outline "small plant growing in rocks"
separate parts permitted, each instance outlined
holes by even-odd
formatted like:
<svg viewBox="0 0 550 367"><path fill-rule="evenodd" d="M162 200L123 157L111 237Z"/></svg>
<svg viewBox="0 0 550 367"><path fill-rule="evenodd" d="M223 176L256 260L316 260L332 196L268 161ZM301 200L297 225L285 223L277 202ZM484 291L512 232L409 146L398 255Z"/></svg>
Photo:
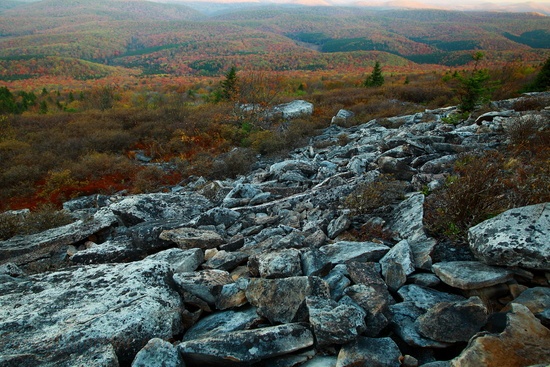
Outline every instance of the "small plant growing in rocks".
<svg viewBox="0 0 550 367"><path fill-rule="evenodd" d="M346 197L344 201L344 206L352 210L352 214L361 215L370 214L381 210L385 207L403 199L405 193L408 185L406 182L397 180L391 175L383 174L378 177L372 182L364 184L358 186L356 190Z"/></svg>

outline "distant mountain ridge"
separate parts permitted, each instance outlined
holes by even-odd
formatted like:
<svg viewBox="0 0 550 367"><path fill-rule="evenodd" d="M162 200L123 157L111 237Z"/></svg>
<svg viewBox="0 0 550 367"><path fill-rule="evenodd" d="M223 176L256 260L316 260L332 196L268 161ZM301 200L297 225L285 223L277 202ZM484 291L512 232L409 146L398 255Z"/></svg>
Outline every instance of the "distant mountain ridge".
<svg viewBox="0 0 550 367"><path fill-rule="evenodd" d="M472 61L471 54L483 50L492 62L539 62L545 59L550 49L550 17L534 13L470 12L435 9L386 9L344 6L269 5L196 3L158 3L142 0L44 0L13 7L0 12L0 81L51 75L51 65L41 65L47 57L57 57L131 69L131 73L180 75L219 76L236 64L240 69L273 71L368 70L375 60L394 68L414 68L416 64L459 66ZM88 65L81 70L101 70L101 74L121 71L117 69L92 68ZM200 4L207 7L199 12ZM94 71L93 79L99 74Z"/></svg>

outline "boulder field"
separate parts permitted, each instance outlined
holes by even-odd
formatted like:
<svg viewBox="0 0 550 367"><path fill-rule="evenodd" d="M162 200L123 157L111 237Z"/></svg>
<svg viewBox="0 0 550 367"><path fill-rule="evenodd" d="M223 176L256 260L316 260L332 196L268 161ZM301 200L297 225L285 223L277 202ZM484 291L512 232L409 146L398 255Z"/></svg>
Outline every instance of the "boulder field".
<svg viewBox="0 0 550 367"><path fill-rule="evenodd" d="M550 121L550 110L515 112L512 100L493 103L494 110L484 118L455 125L443 123L454 107L369 122L348 128L334 124L310 140L309 145L291 152L285 160L258 163L251 173L234 179L211 181L195 176L168 192L136 195L93 196L72 200L63 206L76 220L69 225L0 242L0 366L175 367L211 366L322 367L415 367L540 366L550 364L550 202L512 209L470 228L466 250L430 237L423 224L424 197L421 188L441 185L460 153L497 149L505 143L504 127L514 119L530 115ZM349 235L349 229L363 225L343 201L357 188L389 173L408 186L406 195L365 220L391 234L390 238L363 241ZM353 118L349 111L340 111L334 121Z"/></svg>

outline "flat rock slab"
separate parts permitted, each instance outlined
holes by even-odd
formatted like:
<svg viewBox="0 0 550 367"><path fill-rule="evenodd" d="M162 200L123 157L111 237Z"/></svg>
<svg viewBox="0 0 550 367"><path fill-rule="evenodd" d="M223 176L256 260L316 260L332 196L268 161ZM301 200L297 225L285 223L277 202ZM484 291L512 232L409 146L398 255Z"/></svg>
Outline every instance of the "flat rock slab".
<svg viewBox="0 0 550 367"><path fill-rule="evenodd" d="M286 324L282 325L250 330L232 332L207 338L185 341L178 345L178 350L186 362L193 366L208 365L226 366L237 365L245 365L278 356L288 354L313 345L314 341L312 332L306 327L300 324Z"/></svg>
<svg viewBox="0 0 550 367"><path fill-rule="evenodd" d="M509 210L470 229L468 234L470 246L476 257L489 265L515 266L543 270L550 270L550 202Z"/></svg>
<svg viewBox="0 0 550 367"><path fill-rule="evenodd" d="M24 359L16 359L23 365L34 360L44 363L72 358L71 354L82 355L92 346L113 346L120 361L131 361L136 353L153 337L168 339L181 332L183 306L180 295L170 287L170 269L167 263L144 260L128 264L104 264L30 276L13 282L0 283L0 355L7 360L18 355L25 355Z"/></svg>
<svg viewBox="0 0 550 367"><path fill-rule="evenodd" d="M321 247L320 251L324 253L333 264L342 264L351 260L367 262L379 261L390 249L388 246L372 242L363 242L342 241L327 245Z"/></svg>
<svg viewBox="0 0 550 367"><path fill-rule="evenodd" d="M195 193L183 193L179 194L165 193L155 193L151 194L146 194L130 196L116 203L110 205L109 208L123 221L126 226L130 226L147 221L176 219L182 222L188 221L205 212L213 206L211 202L203 196Z"/></svg>
<svg viewBox="0 0 550 367"><path fill-rule="evenodd" d="M184 228L180 228L163 231L160 235L159 238L166 241L170 241L176 243L180 248L185 249L197 248L204 249L209 249L217 247L224 243L223 239L217 232L209 230L203 230L185 227Z"/></svg>
<svg viewBox="0 0 550 367"><path fill-rule="evenodd" d="M506 269L490 266L480 262L472 261L454 261L452 262L444 262L438 263L432 266L433 272L445 283L456 288L467 290L483 288L498 284L504 283L512 278L512 273Z"/></svg>
<svg viewBox="0 0 550 367"><path fill-rule="evenodd" d="M102 209L89 219L85 220L79 220L73 223L57 228L50 229L40 233L24 236L17 236L5 241L0 241L0 264L11 262L31 272L38 272L50 269L55 268L64 263L67 257L67 249L69 245L75 244L114 225L117 221L116 217L110 210Z"/></svg>

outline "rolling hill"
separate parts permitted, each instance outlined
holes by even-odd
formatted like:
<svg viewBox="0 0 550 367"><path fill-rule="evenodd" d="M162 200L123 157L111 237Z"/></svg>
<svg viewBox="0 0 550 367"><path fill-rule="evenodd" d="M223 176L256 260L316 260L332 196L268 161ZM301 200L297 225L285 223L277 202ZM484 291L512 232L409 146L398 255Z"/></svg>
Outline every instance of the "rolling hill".
<svg viewBox="0 0 550 367"><path fill-rule="evenodd" d="M198 75L219 75L232 66L244 69L277 71L298 70L363 70L372 66L373 60L379 60L389 67L414 68L426 63L447 66L463 65L471 61L471 53L483 50L492 62L509 62L513 61L540 62L546 58L550 49L550 17L533 13L470 12L426 9L401 9L379 10L363 7L337 6L274 6L229 7L221 14L208 16L181 3L159 3L142 0L45 0L17 5L11 0L0 13L0 79L7 80L41 77L69 69L51 67L52 60L64 60L63 64L79 65L77 73L69 73L68 77L93 78L119 73L125 69L141 70L143 74Z"/></svg>

